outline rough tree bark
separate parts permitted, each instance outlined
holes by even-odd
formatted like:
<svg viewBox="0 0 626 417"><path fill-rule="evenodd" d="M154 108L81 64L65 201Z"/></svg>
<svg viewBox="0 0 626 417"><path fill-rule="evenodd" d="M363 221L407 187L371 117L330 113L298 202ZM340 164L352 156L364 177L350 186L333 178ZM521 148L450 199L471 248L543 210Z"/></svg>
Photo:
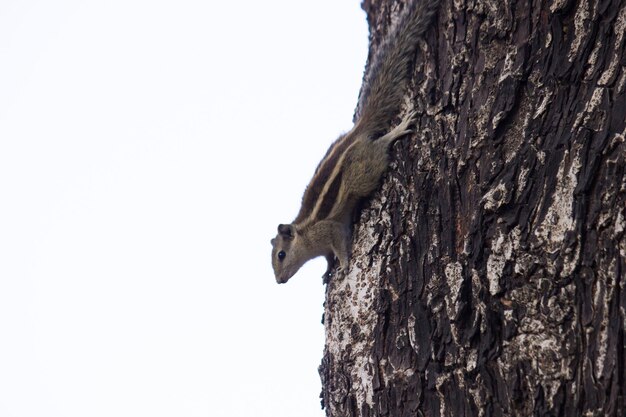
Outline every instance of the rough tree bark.
<svg viewBox="0 0 626 417"><path fill-rule="evenodd" d="M320 371L323 387L322 402L328 416L626 416L625 330L626 316L626 176L626 1L610 0L460 1L444 0L435 23L420 48L409 95L418 112L417 134L394 145L391 167L379 192L365 205L355 229L352 263L345 275L340 274L327 285L324 320L326 345ZM406 0L364 0L370 26L370 53L374 52Z"/></svg>

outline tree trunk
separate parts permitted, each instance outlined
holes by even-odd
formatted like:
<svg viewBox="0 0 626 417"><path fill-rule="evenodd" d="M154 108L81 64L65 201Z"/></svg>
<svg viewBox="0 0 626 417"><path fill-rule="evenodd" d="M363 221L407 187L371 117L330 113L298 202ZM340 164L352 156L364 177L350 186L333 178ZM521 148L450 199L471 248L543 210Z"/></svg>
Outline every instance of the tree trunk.
<svg viewBox="0 0 626 417"><path fill-rule="evenodd" d="M337 274L327 286L324 318L326 345L320 371L323 386L322 401L327 416L626 416L625 326L626 322L626 176L626 2L616 0L444 1L418 53L408 94L419 114L414 135L393 145L392 164L378 193L366 203L355 228L351 264L346 274ZM364 0L370 26L370 55L376 50L406 1Z"/></svg>

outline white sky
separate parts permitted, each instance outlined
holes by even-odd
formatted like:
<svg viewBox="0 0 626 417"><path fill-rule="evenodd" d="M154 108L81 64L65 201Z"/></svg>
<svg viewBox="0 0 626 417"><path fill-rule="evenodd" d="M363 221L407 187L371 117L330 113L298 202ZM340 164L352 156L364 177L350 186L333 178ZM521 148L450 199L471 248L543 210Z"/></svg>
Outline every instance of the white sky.
<svg viewBox="0 0 626 417"><path fill-rule="evenodd" d="M366 56L367 28L359 0L275 1L1 0L0 5L0 415L4 417L165 416L320 417L318 367L323 351L323 259L311 262L286 285L276 285L270 265L270 242L278 222L289 222L296 216L302 193L324 151L340 132L350 129Z"/></svg>

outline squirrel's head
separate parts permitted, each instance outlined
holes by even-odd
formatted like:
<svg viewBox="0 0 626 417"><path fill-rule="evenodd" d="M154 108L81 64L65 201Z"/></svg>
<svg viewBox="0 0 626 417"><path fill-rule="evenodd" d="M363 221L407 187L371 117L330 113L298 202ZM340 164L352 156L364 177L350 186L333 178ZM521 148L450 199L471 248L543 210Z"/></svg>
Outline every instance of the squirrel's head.
<svg viewBox="0 0 626 417"><path fill-rule="evenodd" d="M274 271L277 283L285 283L297 272L307 259L302 249L301 238L298 233L297 228L292 224L280 224L278 227L278 235L270 241L273 247L272 252L272 264Z"/></svg>

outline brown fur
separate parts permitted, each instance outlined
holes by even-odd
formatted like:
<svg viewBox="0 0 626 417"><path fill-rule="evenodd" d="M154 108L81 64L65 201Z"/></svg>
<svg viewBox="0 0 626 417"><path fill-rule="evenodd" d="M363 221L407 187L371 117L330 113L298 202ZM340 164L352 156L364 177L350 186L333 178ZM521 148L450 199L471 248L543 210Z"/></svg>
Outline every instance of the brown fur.
<svg viewBox="0 0 626 417"><path fill-rule="evenodd" d="M329 263L324 277L329 277L337 258L340 269L347 267L351 239L352 219L359 201L371 195L378 187L389 162L388 149L394 141L410 132L408 128L414 117L413 113L406 115L398 126L389 131L390 122L399 112L409 74L409 64L416 50L419 38L424 34L438 6L438 0L410 2L398 24L381 47L370 68L370 73L365 78L357 113L362 114L352 130L335 141L331 146L317 168L312 179L304 192L301 209L293 223L279 226L277 235L272 241L272 264L277 282L285 284L308 260L324 255ZM388 130L385 135L377 139L375 135Z"/></svg>

